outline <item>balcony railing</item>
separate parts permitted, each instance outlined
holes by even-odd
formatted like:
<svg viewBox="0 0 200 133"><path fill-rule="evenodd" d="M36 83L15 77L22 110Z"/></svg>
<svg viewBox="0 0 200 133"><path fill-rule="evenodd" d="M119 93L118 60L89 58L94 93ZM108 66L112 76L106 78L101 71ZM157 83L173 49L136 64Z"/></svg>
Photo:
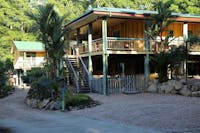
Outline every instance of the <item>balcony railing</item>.
<svg viewBox="0 0 200 133"><path fill-rule="evenodd" d="M145 52L145 42L144 38L127 38L111 37L107 37L107 50L114 51L132 51L141 52ZM160 40L150 40L150 47L149 52L159 52L164 50L168 50L173 47L177 47L181 45L185 45L183 38L176 38L170 42L168 47L161 47L159 41ZM102 52L103 50L103 42L102 38L98 38L100 39L93 40L92 43L92 52ZM84 45L79 46L79 53L82 54L87 54L88 52L88 44ZM192 45L189 50L189 51L196 52L200 52L200 45Z"/></svg>
<svg viewBox="0 0 200 133"><path fill-rule="evenodd" d="M189 49L190 52L200 52L200 43L196 43L194 44L190 44Z"/></svg>

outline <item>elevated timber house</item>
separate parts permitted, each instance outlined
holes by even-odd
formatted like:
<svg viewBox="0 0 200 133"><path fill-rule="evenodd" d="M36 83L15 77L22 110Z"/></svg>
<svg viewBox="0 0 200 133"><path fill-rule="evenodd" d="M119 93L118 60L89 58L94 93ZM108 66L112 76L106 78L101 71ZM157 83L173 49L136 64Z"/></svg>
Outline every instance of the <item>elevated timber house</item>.
<svg viewBox="0 0 200 133"><path fill-rule="evenodd" d="M136 93L144 90L147 84L146 83L153 71L149 64L148 57L162 50L156 42L148 39L147 35L145 35L145 31L151 21L150 16L158 13L155 11L139 10L135 10L119 8L105 8L93 8L77 18L66 24L65 28L70 30L69 36L65 37L70 41L70 45L67 51L66 64L67 68L71 71L71 78L77 89L77 91L85 91L89 90L105 94L122 93ZM200 16L196 15L190 15L173 13L172 17L175 21L167 27L163 33L163 38L170 32L173 34L174 40L170 42L168 49L169 49L173 46L177 47L181 45L185 45L184 39L190 34L200 37ZM189 48L189 56L188 67L193 67L193 70L189 68L189 74L193 75L195 74L200 75L200 45L194 45ZM184 70L184 63L183 65L183 72Z"/></svg>

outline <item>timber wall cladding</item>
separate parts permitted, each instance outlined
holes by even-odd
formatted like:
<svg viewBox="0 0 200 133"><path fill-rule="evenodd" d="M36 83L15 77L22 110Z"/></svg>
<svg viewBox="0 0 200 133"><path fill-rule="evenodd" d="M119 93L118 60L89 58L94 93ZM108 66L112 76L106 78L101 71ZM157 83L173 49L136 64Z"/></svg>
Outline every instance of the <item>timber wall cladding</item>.
<svg viewBox="0 0 200 133"><path fill-rule="evenodd" d="M127 20L123 22L122 22L119 24L118 24L108 27L108 36L110 37L114 37L131 38L144 38L144 29L145 31L144 21L142 20ZM134 47L139 51L143 51L144 49L144 41L142 40L138 40L134 41Z"/></svg>
<svg viewBox="0 0 200 133"><path fill-rule="evenodd" d="M167 36L169 33L169 31L173 31L173 35L176 37L180 37L183 36L183 23L182 23L175 22L171 24L163 31L162 35L163 33L163 36Z"/></svg>
<svg viewBox="0 0 200 133"><path fill-rule="evenodd" d="M144 21L140 20L128 20L123 22L119 24L118 24L108 27L108 36L110 37L114 36L116 32L119 32L120 37L129 38L144 38Z"/></svg>
<svg viewBox="0 0 200 133"><path fill-rule="evenodd" d="M193 32L191 33L200 37L200 24L198 23L189 23L188 26L188 31L191 32Z"/></svg>

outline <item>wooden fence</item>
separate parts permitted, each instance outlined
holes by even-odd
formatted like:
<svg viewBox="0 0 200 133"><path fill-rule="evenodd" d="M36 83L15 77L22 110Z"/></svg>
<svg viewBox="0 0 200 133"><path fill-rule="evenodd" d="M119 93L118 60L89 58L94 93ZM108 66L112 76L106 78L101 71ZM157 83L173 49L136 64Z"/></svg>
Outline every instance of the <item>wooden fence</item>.
<svg viewBox="0 0 200 133"><path fill-rule="evenodd" d="M113 77L108 77L108 90L109 94L113 94L128 93L136 93L141 92L145 90L145 79L143 75L129 75L125 76ZM103 94L103 78L93 78L92 81L92 86L91 86L93 91L99 93Z"/></svg>

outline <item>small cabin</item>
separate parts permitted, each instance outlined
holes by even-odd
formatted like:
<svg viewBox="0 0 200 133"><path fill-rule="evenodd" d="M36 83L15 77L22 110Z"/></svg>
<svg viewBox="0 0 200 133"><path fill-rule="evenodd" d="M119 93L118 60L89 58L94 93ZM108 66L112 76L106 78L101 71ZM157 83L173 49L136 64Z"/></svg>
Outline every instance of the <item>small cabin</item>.
<svg viewBox="0 0 200 133"><path fill-rule="evenodd" d="M27 71L30 70L35 67L42 67L45 61L45 55L46 55L44 46L45 45L40 42L22 41L13 41L13 45L11 49L11 53L12 53L14 58L13 63L14 68L16 72L16 75L14 76L15 80L15 84L17 85L21 85L22 84L21 77L24 73L25 75Z"/></svg>

